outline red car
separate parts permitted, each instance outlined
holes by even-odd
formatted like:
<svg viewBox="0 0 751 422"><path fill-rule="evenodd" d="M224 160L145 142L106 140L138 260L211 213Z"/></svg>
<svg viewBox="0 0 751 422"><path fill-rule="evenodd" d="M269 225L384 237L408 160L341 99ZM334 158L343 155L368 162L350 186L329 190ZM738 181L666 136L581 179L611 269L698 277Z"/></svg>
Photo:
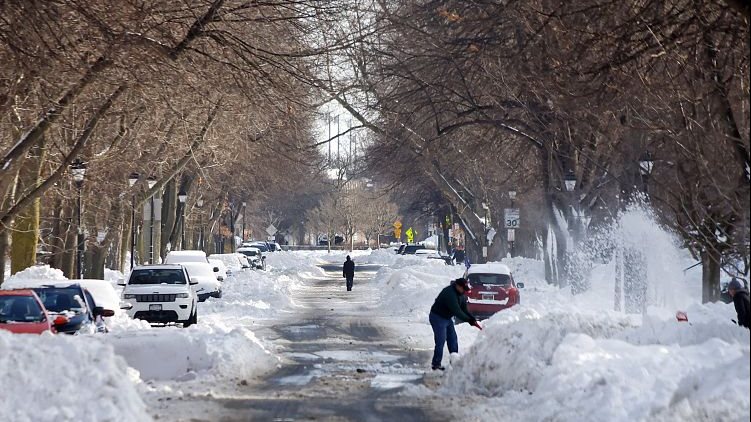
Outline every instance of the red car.
<svg viewBox="0 0 751 422"><path fill-rule="evenodd" d="M474 264L466 271L465 276L469 281L471 288L467 293L468 311L478 319L485 319L502 310L511 307L520 303L520 296L519 289L524 287L524 283L516 283L509 268L502 264Z"/></svg>
<svg viewBox="0 0 751 422"><path fill-rule="evenodd" d="M0 290L0 328L15 333L40 334L45 331L56 332L55 326L63 325L69 321L65 316L57 316L54 321L51 320L41 301L34 291L29 289L21 289L17 290Z"/></svg>

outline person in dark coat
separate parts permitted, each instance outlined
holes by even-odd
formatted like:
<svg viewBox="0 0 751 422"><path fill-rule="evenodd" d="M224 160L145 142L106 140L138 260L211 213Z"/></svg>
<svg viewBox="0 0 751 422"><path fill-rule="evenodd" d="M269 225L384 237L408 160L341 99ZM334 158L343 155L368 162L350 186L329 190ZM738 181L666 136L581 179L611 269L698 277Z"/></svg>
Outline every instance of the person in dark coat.
<svg viewBox="0 0 751 422"><path fill-rule="evenodd" d="M458 353L458 341L452 318L455 318L459 323L466 322L482 330L482 328L474 317L467 311L467 302L464 298L464 294L470 287L467 279L459 278L443 289L437 297L430 310L429 319L434 335L435 346L431 366L433 370L444 370L445 368L441 365L443 356L444 345L448 343L449 353Z"/></svg>
<svg viewBox="0 0 751 422"><path fill-rule="evenodd" d="M350 256L347 256L345 262L343 266L343 276L346 280L347 291L351 291L353 286L353 282L355 270L355 265L354 261L352 261Z"/></svg>
<svg viewBox="0 0 751 422"><path fill-rule="evenodd" d="M751 308L749 300L749 292L745 288L741 281L734 277L728 285L728 292L732 298L737 314L737 324L748 329L751 325Z"/></svg>

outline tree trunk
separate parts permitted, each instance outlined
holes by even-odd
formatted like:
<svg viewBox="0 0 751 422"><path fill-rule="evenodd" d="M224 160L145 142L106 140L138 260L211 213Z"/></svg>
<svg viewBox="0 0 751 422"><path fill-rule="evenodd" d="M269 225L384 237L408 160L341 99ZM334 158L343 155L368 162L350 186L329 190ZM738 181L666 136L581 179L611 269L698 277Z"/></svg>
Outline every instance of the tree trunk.
<svg viewBox="0 0 751 422"><path fill-rule="evenodd" d="M11 273L14 274L34 265L36 261L36 256L39 237L40 219L40 213L41 207L39 198L35 198L27 207L20 210L16 216L13 225L11 251ZM40 137L36 143L32 146L22 163L18 175L17 192L23 192L36 186L39 181L42 163L44 159L44 138Z"/></svg>
<svg viewBox="0 0 751 422"><path fill-rule="evenodd" d="M172 239L177 221L176 212L177 214L177 193L176 186L177 184L175 179L171 179L166 185L164 190L161 214L162 223L160 237L160 256L165 258L168 251L168 247L171 251L176 249L176 244Z"/></svg>
<svg viewBox="0 0 751 422"><path fill-rule="evenodd" d="M702 303L715 302L719 300L720 293L721 259L721 254L714 248L708 248L702 252L701 256L702 268Z"/></svg>

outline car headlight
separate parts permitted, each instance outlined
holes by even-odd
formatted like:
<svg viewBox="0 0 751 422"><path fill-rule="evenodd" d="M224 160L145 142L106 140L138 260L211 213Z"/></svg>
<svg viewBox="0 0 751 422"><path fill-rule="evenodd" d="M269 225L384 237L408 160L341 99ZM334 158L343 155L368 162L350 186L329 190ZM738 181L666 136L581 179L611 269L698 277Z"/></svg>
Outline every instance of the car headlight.
<svg viewBox="0 0 751 422"><path fill-rule="evenodd" d="M176 298L185 299L189 298L191 296L187 293L178 293L176 296Z"/></svg>
<svg viewBox="0 0 751 422"><path fill-rule="evenodd" d="M123 297L123 299L127 300L130 299L136 299L136 295L134 294L124 294Z"/></svg>

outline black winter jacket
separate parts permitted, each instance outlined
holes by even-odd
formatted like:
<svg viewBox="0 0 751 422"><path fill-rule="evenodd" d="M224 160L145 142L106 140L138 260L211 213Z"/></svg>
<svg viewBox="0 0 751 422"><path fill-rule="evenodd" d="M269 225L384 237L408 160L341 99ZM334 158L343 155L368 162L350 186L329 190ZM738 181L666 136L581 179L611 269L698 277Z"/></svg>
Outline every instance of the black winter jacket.
<svg viewBox="0 0 751 422"><path fill-rule="evenodd" d="M736 292L733 298L734 305L737 313L738 319L738 325L748 328L751 326L751 307L749 301L749 292L745 290L741 290Z"/></svg>
<svg viewBox="0 0 751 422"><path fill-rule="evenodd" d="M458 293L454 285L449 285L440 292L431 308L430 312L447 319L454 317L463 322L470 322L476 319L467 311L467 302L462 295Z"/></svg>
<svg viewBox="0 0 751 422"><path fill-rule="evenodd" d="M343 269L343 275L345 278L348 277L352 278L354 277L355 269L355 265L354 261L350 260L344 262Z"/></svg>

